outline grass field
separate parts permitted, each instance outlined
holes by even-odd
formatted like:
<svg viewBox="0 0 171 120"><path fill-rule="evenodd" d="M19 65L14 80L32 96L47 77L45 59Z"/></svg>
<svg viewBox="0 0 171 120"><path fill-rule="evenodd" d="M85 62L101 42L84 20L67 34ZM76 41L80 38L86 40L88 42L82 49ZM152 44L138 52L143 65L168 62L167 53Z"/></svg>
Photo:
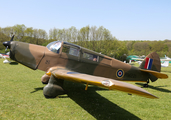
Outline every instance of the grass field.
<svg viewBox="0 0 171 120"><path fill-rule="evenodd" d="M86 86L82 84L65 81L65 87L69 94L60 96L54 99L45 99L43 95L43 88L44 86L41 82L41 76L45 73L38 70L34 71L24 66L19 64L17 65L3 64L3 59L0 59L0 120L7 120L5 119L14 120L32 119L35 120L49 120L53 119L58 120L91 120L95 119L102 120L115 120L119 119L130 120L137 120L141 119L146 120L154 120L158 119L163 120L171 120L171 67L162 68L162 72L168 74L169 78L167 79L160 79L153 83L149 83L149 88L143 88L153 94L159 97L159 99L151 99L138 96L134 95L129 95L125 93L117 91L111 91L101 88L94 86L89 86L87 91L84 90ZM141 87L143 83L130 83Z"/></svg>

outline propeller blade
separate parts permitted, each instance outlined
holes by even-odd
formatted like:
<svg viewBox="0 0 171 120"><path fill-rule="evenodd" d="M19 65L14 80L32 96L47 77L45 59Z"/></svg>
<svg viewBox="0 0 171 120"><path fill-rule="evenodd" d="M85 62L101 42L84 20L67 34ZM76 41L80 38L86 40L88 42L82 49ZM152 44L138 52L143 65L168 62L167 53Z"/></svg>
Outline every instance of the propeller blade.
<svg viewBox="0 0 171 120"><path fill-rule="evenodd" d="M13 41L13 39L15 35L12 36L10 41Z"/></svg>
<svg viewBox="0 0 171 120"><path fill-rule="evenodd" d="M5 50L5 52L8 48L8 45Z"/></svg>

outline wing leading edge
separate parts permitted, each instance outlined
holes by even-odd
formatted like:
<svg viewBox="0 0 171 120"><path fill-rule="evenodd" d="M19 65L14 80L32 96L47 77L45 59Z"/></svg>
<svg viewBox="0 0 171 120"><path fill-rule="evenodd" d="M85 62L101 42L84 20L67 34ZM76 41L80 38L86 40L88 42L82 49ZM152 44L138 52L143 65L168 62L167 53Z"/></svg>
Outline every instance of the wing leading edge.
<svg viewBox="0 0 171 120"><path fill-rule="evenodd" d="M101 77L85 74L80 73L72 71L65 69L60 68L56 68L56 69L51 71L51 73L55 78L59 79L63 79L75 82L79 82L82 83L87 84L86 89L88 86L88 84L94 85L106 88L112 90L117 90L133 94L135 94L149 98L159 98L155 96L150 93L139 87L135 86L134 85L119 81L112 79Z"/></svg>

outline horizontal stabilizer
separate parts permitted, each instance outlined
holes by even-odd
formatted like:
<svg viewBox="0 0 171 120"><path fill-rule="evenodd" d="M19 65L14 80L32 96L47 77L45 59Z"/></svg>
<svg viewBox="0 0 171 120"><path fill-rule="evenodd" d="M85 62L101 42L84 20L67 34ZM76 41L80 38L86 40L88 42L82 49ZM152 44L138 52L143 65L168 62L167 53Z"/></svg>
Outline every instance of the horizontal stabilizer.
<svg viewBox="0 0 171 120"><path fill-rule="evenodd" d="M155 71L144 69L140 69L141 71L150 73L156 77L159 78L164 79L168 78L168 75L166 74Z"/></svg>

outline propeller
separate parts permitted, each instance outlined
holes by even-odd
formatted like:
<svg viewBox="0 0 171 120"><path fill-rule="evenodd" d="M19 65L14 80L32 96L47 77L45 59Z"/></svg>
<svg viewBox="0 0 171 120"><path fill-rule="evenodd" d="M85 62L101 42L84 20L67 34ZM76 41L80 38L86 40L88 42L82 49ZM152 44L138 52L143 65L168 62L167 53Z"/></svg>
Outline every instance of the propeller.
<svg viewBox="0 0 171 120"><path fill-rule="evenodd" d="M11 39L12 40L8 41L3 42L3 45L6 47L4 55L5 53L5 55L9 55L9 57L5 57L6 60L3 61L3 63L10 63L11 65L11 61L10 57L11 59L10 54L10 52L6 53L7 48L8 49L10 49L11 45L11 43L13 40L15 35L12 35ZM13 62L13 61L12 60L12 62ZM8 54L8 53L9 53L9 54Z"/></svg>
<svg viewBox="0 0 171 120"><path fill-rule="evenodd" d="M15 35L12 36L10 41L3 42L3 44L6 48L5 51L8 49L10 49L10 46L11 40L12 42Z"/></svg>

